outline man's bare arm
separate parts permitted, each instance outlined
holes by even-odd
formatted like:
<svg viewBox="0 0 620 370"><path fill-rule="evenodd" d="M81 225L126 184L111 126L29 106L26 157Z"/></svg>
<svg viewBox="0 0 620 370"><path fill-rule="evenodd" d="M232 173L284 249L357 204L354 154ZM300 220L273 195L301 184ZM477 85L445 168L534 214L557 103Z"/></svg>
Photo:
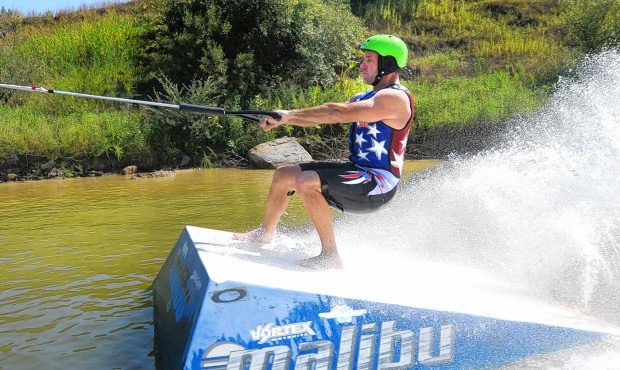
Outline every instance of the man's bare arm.
<svg viewBox="0 0 620 370"><path fill-rule="evenodd" d="M406 95L397 90L386 89L379 92L373 98L356 102L338 103L327 103L315 107L292 110L277 111L283 117L278 121L269 117L263 118L260 124L266 131L283 124L290 124L302 127L308 127L320 124L329 124L344 123L360 121L373 122L381 120L395 129L400 129L405 126L411 114L409 100Z"/></svg>

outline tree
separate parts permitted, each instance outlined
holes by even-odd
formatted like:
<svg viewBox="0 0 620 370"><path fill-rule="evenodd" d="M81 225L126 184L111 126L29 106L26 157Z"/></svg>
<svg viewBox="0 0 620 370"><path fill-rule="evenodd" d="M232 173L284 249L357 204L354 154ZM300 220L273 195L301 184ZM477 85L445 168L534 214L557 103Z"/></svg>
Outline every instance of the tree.
<svg viewBox="0 0 620 370"><path fill-rule="evenodd" d="M330 86L355 58L357 48L364 35L360 20L351 14L348 4L339 1L327 2L316 0L160 0L155 3L155 11L146 19L145 30L141 37L144 53L140 58L140 63L150 75L150 83L146 87L158 86L154 82L164 75L176 84L189 85L195 80L211 81L223 90L222 99L228 102L237 101L242 107L253 99L257 94L268 93L282 84L315 85Z"/></svg>

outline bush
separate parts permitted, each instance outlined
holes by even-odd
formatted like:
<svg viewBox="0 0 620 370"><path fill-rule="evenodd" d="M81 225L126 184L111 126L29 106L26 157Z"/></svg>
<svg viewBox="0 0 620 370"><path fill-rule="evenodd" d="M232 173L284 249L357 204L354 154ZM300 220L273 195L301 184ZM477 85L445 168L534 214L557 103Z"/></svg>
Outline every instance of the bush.
<svg viewBox="0 0 620 370"><path fill-rule="evenodd" d="M158 9L145 22L146 31L141 36L143 53L138 60L150 75L150 82L143 87L143 92L158 85L155 80L164 75L176 84L190 85L194 81L213 81L223 92L220 102L238 101L244 109L256 95L268 93L285 84L298 84L305 87L317 84L325 86L333 84L338 76L350 66L363 35L360 21L350 13L349 8L340 2L325 3L319 0L216 0L207 2L198 0L160 0L154 3Z"/></svg>
<svg viewBox="0 0 620 370"><path fill-rule="evenodd" d="M358 48L364 35L359 20L350 13L348 6L328 4L322 1L313 0L298 3L295 8L292 26L296 36L296 47L295 54L291 56L290 66L291 81L305 89L312 86L331 87L341 74L356 66L361 56Z"/></svg>
<svg viewBox="0 0 620 370"><path fill-rule="evenodd" d="M262 138L256 125L246 127L240 118L228 117L210 116L170 109L147 108L145 115L145 124L149 128L148 141L159 157L157 161L167 163L177 163L183 155L189 156L194 164L199 164L208 166L225 164L238 158L238 153L245 153ZM222 94L212 80L205 82L194 81L190 86L180 87L169 80L164 79L159 81L165 92L156 94L156 99L170 102L212 106ZM235 109L232 105L226 109Z"/></svg>
<svg viewBox="0 0 620 370"><path fill-rule="evenodd" d="M576 46L581 46L586 52L595 52L607 47L612 46L620 42L620 0L601 0L597 1L583 0L563 0L563 15L564 21L568 30L568 39Z"/></svg>

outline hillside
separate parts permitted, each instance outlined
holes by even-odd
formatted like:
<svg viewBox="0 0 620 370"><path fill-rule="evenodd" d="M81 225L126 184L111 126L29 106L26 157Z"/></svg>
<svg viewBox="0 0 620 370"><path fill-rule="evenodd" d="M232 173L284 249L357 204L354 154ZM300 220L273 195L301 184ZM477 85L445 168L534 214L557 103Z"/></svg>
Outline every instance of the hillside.
<svg viewBox="0 0 620 370"><path fill-rule="evenodd" d="M584 0L364 0L214 1L206 8L197 1L142 0L99 8L26 17L3 8L0 12L0 83L43 86L55 89L101 95L224 106L228 109L251 107L262 109L302 107L330 101L344 101L355 92L366 89L357 77L357 44L372 33L393 33L404 39L410 48L410 61L401 75L416 97L416 118L409 154L438 157L453 152L478 150L486 144L486 136L515 114L528 114L544 103L559 75L569 74L576 61L587 53L618 45L620 0L605 0L594 4ZM91 170L112 170L135 162L144 167L177 167L184 157L190 166L245 166L247 150L258 143L282 135L296 135L316 158L340 157L345 130L337 127L319 127L305 130L288 128L267 134L238 119L206 117L153 110L107 102L0 90L0 156L1 178L10 172L43 177L50 162L70 176L84 174ZM268 28L259 21L271 15L276 22Z"/></svg>

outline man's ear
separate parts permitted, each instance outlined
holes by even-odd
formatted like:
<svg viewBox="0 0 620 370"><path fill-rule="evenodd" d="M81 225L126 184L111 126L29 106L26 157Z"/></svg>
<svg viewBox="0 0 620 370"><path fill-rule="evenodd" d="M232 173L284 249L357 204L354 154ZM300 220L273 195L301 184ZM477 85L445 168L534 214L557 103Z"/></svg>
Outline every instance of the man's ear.
<svg viewBox="0 0 620 370"><path fill-rule="evenodd" d="M397 63L394 57L390 56L386 57L384 57L383 66L382 70L383 70L385 74L388 74L397 71L399 68Z"/></svg>

